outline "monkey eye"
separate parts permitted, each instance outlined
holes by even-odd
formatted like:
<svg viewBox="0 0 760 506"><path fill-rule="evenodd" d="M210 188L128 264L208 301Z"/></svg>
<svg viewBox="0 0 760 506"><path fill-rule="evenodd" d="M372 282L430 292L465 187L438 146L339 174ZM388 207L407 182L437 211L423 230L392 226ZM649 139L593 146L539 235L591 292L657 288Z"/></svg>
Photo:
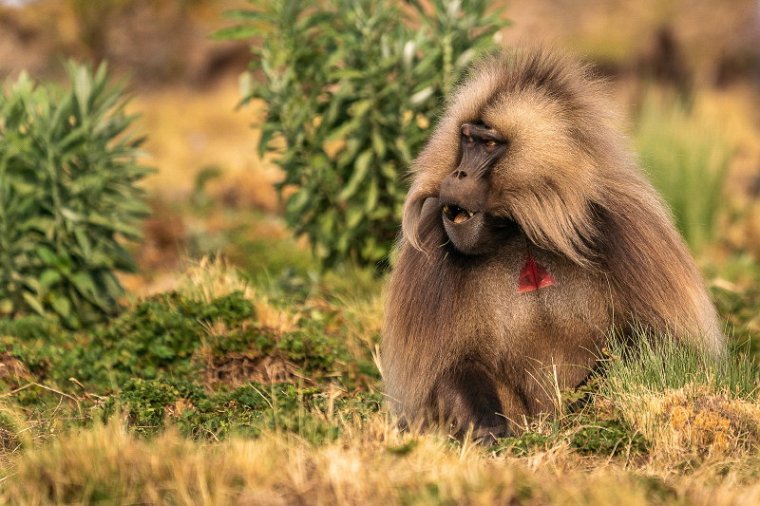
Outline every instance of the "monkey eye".
<svg viewBox="0 0 760 506"><path fill-rule="evenodd" d="M493 150L496 147L497 143L496 141L492 139L485 142L486 149L489 151Z"/></svg>

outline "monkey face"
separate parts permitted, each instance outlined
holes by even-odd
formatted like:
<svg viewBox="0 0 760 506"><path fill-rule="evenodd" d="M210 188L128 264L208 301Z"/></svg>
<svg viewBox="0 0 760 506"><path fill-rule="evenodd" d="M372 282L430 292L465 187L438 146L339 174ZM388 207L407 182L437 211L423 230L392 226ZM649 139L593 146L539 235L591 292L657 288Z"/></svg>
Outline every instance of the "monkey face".
<svg viewBox="0 0 760 506"><path fill-rule="evenodd" d="M507 140L494 129L482 123L464 123L460 130L460 158L457 168L442 181L439 200L444 228L449 239L455 248L462 253L470 255L480 254L489 251L509 225L508 221L500 220L489 214L486 206L491 188L490 179L492 170L507 150Z"/></svg>
<svg viewBox="0 0 760 506"><path fill-rule="evenodd" d="M614 117L594 99L601 90L584 76L582 67L567 66L558 61L546 63L538 57L485 60L461 85L430 140L413 164L414 179L405 204L402 226L404 238L414 248L421 251L440 246L441 235L456 251L470 256L495 252L516 233L524 235L530 243L563 256L579 265L590 267L597 261L594 246L600 239L595 212L604 200L608 181L619 181L617 173L629 170L619 161L627 158L623 140L614 128ZM427 199L439 199L438 213L422 212Z"/></svg>

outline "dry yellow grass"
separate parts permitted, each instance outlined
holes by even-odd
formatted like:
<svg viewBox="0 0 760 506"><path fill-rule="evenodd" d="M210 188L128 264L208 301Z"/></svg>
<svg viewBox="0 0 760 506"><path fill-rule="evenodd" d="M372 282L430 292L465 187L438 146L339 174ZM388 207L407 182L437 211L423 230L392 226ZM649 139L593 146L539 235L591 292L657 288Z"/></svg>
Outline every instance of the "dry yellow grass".
<svg viewBox="0 0 760 506"><path fill-rule="evenodd" d="M579 457L559 447L524 458L494 456L486 449L467 443L457 447L436 433L420 436L399 434L380 414L360 426L347 427L345 436L327 446L313 447L293 435L271 432L256 440L232 439L218 444L198 444L169 432L150 442L130 436L117 422L60 437L48 445L23 454L15 461L15 470L5 477L0 498L11 504L90 503L100 498L110 503L191 504L520 504L605 504L628 505L661 504L756 504L760 497L760 486L745 465L733 467L731 459L710 463L685 474L676 474L646 462L638 463Z"/></svg>
<svg viewBox="0 0 760 506"><path fill-rule="evenodd" d="M631 393L614 400L615 407L624 417L634 431L640 433L650 444L650 464L663 472L690 469L696 465L714 465L732 461L743 462L760 448L760 405L756 402L730 397L703 387L690 386L684 388L659 392L647 392ZM597 399L597 410L603 410L608 401Z"/></svg>

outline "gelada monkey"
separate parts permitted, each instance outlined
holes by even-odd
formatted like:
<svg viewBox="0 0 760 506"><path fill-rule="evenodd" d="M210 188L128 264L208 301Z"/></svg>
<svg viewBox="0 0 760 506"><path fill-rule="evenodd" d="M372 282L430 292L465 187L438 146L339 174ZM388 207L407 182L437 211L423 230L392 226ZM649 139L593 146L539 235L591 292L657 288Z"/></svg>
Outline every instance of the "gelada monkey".
<svg viewBox="0 0 760 506"><path fill-rule="evenodd" d="M514 432L516 420L553 409L552 391L581 385L598 362L599 351L612 333L634 339L642 334L669 335L717 355L725 345L714 309L694 261L675 228L668 209L636 163L604 97L604 88L585 66L543 49L500 54L478 63L453 96L436 130L412 166L413 179L405 204L397 262L388 285L381 359L386 392L393 411L408 423L441 424L458 436L472 429L479 438Z"/></svg>

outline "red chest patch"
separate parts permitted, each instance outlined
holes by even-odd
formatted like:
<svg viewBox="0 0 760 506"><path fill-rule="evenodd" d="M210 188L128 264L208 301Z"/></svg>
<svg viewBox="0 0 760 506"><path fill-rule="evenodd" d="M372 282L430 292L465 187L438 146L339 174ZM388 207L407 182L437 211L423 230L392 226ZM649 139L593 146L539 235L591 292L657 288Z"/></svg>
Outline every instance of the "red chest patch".
<svg viewBox="0 0 760 506"><path fill-rule="evenodd" d="M524 293L547 287L552 285L556 282L553 277L545 268L535 261L532 256L528 254L526 261L520 273L518 280L518 293Z"/></svg>

